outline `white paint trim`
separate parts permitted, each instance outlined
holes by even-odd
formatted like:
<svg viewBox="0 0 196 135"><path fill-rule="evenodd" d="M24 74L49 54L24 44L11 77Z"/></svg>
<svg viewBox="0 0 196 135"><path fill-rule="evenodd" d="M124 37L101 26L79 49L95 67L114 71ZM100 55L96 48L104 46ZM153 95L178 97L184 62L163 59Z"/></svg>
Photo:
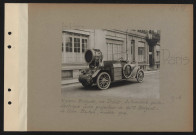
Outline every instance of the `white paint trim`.
<svg viewBox="0 0 196 135"><path fill-rule="evenodd" d="M63 30L63 32L69 32L77 34L81 34L89 36L90 34L90 32L78 30Z"/></svg>

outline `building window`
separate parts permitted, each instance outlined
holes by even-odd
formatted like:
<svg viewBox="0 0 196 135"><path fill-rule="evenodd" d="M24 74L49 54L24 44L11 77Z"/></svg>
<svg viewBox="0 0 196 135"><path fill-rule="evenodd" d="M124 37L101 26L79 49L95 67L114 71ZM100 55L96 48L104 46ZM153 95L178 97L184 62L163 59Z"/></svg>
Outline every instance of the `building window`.
<svg viewBox="0 0 196 135"><path fill-rule="evenodd" d="M160 51L156 51L157 55L157 61L160 61Z"/></svg>
<svg viewBox="0 0 196 135"><path fill-rule="evenodd" d="M138 47L138 62L144 62L144 47Z"/></svg>
<svg viewBox="0 0 196 135"><path fill-rule="evenodd" d="M82 39L82 52L84 53L87 49L87 39Z"/></svg>
<svg viewBox="0 0 196 135"><path fill-rule="evenodd" d="M66 52L72 52L72 37L68 37L66 40Z"/></svg>
<svg viewBox="0 0 196 135"><path fill-rule="evenodd" d="M112 60L112 53L113 51L112 48L113 50L112 45L111 43L107 43L107 60Z"/></svg>
<svg viewBox="0 0 196 135"><path fill-rule="evenodd" d="M122 44L116 43L107 43L107 60L120 60L118 59L122 58Z"/></svg>
<svg viewBox="0 0 196 135"><path fill-rule="evenodd" d="M62 42L62 53L64 50L64 46Z"/></svg>
<svg viewBox="0 0 196 135"><path fill-rule="evenodd" d="M79 53L80 51L80 38L74 38L74 52Z"/></svg>
<svg viewBox="0 0 196 135"><path fill-rule="evenodd" d="M88 42L89 36L77 33L65 32L63 34L64 45L62 49L64 51L62 57L63 57L62 59L62 63L79 64L83 64L85 63L84 56L84 52L87 50L88 46Z"/></svg>
<svg viewBox="0 0 196 135"><path fill-rule="evenodd" d="M106 39L107 51L107 60L118 60L122 58L123 56L122 51L123 41L119 40L110 39Z"/></svg>
<svg viewBox="0 0 196 135"><path fill-rule="evenodd" d="M134 63L135 59L135 40L131 40L131 54L132 60Z"/></svg>
<svg viewBox="0 0 196 135"><path fill-rule="evenodd" d="M73 78L73 70L62 70L62 75L61 73L62 79L63 80L69 79Z"/></svg>

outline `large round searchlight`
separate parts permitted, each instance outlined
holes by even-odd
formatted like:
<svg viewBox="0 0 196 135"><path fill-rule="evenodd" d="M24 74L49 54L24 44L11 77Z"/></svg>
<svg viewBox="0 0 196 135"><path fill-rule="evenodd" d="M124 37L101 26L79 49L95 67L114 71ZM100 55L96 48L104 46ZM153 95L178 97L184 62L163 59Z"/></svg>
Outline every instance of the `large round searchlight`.
<svg viewBox="0 0 196 135"><path fill-rule="evenodd" d="M96 61L102 61L103 57L102 52L98 49L90 49L92 50L87 50L85 53L84 58L85 56L85 61L89 64Z"/></svg>

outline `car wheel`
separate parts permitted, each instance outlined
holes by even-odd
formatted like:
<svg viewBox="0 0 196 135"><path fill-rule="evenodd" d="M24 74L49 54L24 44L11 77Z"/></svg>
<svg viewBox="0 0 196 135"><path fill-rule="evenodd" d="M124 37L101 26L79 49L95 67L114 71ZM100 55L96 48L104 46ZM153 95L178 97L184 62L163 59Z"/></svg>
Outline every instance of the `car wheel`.
<svg viewBox="0 0 196 135"><path fill-rule="evenodd" d="M98 75L97 80L97 85L99 89L108 89L111 83L111 79L109 74L106 72L102 72Z"/></svg>
<svg viewBox="0 0 196 135"><path fill-rule="evenodd" d="M129 64L125 64L123 68L123 76L126 80L127 79L131 77L131 65Z"/></svg>
<svg viewBox="0 0 196 135"><path fill-rule="evenodd" d="M144 74L145 73L141 70L139 70L137 74L137 77L136 78L139 83L143 82Z"/></svg>

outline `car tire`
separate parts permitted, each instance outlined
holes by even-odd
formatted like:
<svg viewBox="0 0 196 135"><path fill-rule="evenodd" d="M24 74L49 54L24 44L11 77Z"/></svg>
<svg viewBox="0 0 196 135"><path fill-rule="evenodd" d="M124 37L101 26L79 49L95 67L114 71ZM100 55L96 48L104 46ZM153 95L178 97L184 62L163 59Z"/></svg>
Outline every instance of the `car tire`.
<svg viewBox="0 0 196 135"><path fill-rule="evenodd" d="M136 76L137 82L141 83L142 81L143 83L144 74L145 73L141 70L140 69L137 73L137 78Z"/></svg>
<svg viewBox="0 0 196 135"><path fill-rule="evenodd" d="M132 74L131 75L132 69L130 68L132 68L130 64L125 64L123 67L123 78L128 79L130 78Z"/></svg>
<svg viewBox="0 0 196 135"><path fill-rule="evenodd" d="M108 89L111 83L111 79L110 75L106 72L102 72L98 75L97 80L97 87L102 90L104 89Z"/></svg>

